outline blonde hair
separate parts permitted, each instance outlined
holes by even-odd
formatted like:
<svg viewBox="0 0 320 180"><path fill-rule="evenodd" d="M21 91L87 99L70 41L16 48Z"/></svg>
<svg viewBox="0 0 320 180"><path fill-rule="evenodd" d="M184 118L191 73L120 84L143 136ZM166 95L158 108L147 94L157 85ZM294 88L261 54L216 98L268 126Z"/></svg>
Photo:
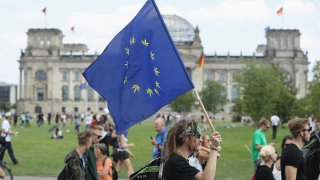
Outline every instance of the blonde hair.
<svg viewBox="0 0 320 180"><path fill-rule="evenodd" d="M260 152L259 154L260 158L264 161L268 161L273 155L275 155L276 152L274 147L271 145L266 145L262 147Z"/></svg>

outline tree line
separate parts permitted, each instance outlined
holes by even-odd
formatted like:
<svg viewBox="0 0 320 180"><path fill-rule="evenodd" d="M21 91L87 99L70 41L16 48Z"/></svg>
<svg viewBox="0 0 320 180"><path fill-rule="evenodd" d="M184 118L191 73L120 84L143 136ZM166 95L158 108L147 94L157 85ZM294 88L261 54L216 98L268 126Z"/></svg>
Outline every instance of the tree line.
<svg viewBox="0 0 320 180"><path fill-rule="evenodd" d="M235 101L232 109L234 120L238 119L242 116L250 116L254 121L258 121L262 117L269 118L273 113L277 113L282 120L286 122L294 117L307 117L313 114L320 118L320 62L316 62L316 63L312 70L313 74L313 80L308 82L308 92L306 96L300 99L296 97L297 93L297 89L294 83L295 79L277 63L269 62L260 63L252 62L248 62L245 68L242 69L233 76L239 91L238 99ZM226 90L225 86L220 82L212 81L206 81L204 87L200 93L201 98L206 109L213 114L223 111L223 107L227 101L225 92ZM196 101L191 92L188 92L175 99L170 105L173 111L179 112L181 113L190 111L195 108L200 108L196 105Z"/></svg>

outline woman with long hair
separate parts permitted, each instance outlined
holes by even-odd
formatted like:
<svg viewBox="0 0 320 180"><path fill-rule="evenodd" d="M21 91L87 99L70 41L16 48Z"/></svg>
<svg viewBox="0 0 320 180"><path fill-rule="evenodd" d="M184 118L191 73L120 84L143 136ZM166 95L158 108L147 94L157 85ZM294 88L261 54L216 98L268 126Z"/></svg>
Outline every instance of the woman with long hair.
<svg viewBox="0 0 320 180"><path fill-rule="evenodd" d="M182 120L177 123L170 129L168 133L167 138L165 145L165 151L167 158L163 170L163 175L166 180L191 180L196 179L200 180L209 179L214 179L215 174L216 170L217 156L218 158L220 148L219 147L222 140L221 136L218 132L214 132L211 137L211 142L210 151L207 163L205 169L201 172L194 167L190 166L187 159L192 154L196 151L199 144L201 135L201 131L198 125L194 120L190 121Z"/></svg>

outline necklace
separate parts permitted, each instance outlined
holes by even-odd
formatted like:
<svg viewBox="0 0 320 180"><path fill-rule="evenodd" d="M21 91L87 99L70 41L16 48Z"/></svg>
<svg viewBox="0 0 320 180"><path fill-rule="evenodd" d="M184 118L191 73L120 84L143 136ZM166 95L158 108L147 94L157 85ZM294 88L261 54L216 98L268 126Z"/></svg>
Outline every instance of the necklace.
<svg viewBox="0 0 320 180"><path fill-rule="evenodd" d="M183 154L177 151L175 151L176 154L182 157L187 160L188 159L184 157Z"/></svg>

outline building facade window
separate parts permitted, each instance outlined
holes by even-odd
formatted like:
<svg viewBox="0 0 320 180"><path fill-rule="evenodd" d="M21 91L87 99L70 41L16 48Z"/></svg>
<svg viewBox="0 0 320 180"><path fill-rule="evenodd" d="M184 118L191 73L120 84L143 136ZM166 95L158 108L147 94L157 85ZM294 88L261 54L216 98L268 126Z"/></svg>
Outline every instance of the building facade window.
<svg viewBox="0 0 320 180"><path fill-rule="evenodd" d="M69 79L68 72L69 71L63 71L62 74L62 79L63 81L67 81Z"/></svg>
<svg viewBox="0 0 320 180"><path fill-rule="evenodd" d="M10 87L8 86L1 86L0 89L0 101L3 102L10 102Z"/></svg>
<svg viewBox="0 0 320 180"><path fill-rule="evenodd" d="M210 70L204 70L204 80L207 81L209 80L212 81L214 80L214 71Z"/></svg>
<svg viewBox="0 0 320 180"><path fill-rule="evenodd" d="M69 98L69 87L67 85L63 85L65 86L62 86L62 101L67 101Z"/></svg>
<svg viewBox="0 0 320 180"><path fill-rule="evenodd" d="M45 88L37 88L37 101L44 101L45 99Z"/></svg>
<svg viewBox="0 0 320 180"><path fill-rule="evenodd" d="M94 101L94 92L92 88L88 86L87 89L87 101L91 102Z"/></svg>
<svg viewBox="0 0 320 180"><path fill-rule="evenodd" d="M46 72L42 70L38 70L35 75L37 81L38 80L47 80L47 76Z"/></svg>
<svg viewBox="0 0 320 180"><path fill-rule="evenodd" d="M237 100L238 98L238 88L235 86L233 86L231 90L231 100L234 104Z"/></svg>
<svg viewBox="0 0 320 180"><path fill-rule="evenodd" d="M74 80L76 81L80 81L81 79L81 75L80 71L75 71L74 74L74 78L75 76Z"/></svg>
<svg viewBox="0 0 320 180"><path fill-rule="evenodd" d="M81 89L79 85L75 86L74 87L74 101L80 101L81 99Z"/></svg>
<svg viewBox="0 0 320 180"><path fill-rule="evenodd" d="M42 113L42 108L39 106L35 106L35 113Z"/></svg>
<svg viewBox="0 0 320 180"><path fill-rule="evenodd" d="M225 82L226 78L226 74L223 70L222 72L219 72L219 81L221 82Z"/></svg>

